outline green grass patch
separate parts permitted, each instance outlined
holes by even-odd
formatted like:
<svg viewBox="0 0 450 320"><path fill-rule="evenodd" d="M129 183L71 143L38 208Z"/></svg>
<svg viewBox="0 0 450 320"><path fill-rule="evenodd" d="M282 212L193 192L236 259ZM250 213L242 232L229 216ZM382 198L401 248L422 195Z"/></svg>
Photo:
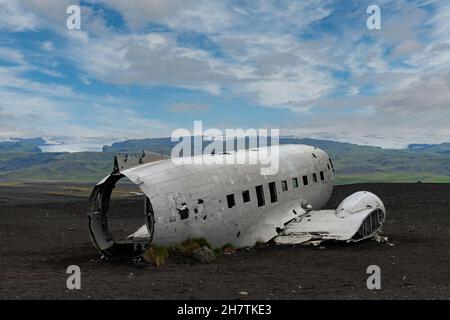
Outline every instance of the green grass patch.
<svg viewBox="0 0 450 320"><path fill-rule="evenodd" d="M190 254L194 251L205 246L212 250L211 246L205 239L201 238L189 238L172 249L176 251L176 252L186 254Z"/></svg>
<svg viewBox="0 0 450 320"><path fill-rule="evenodd" d="M415 183L419 182L426 183L450 183L450 176L445 176L437 175L429 173L418 173L414 174L402 173L376 173L378 174L355 175L344 175L336 174L335 179L335 184L338 185L350 184L363 183Z"/></svg>
<svg viewBox="0 0 450 320"><path fill-rule="evenodd" d="M205 246L214 251L209 243L205 239L201 238L189 238L181 243L173 247L162 247L153 245L144 253L143 258L145 261L157 267L164 265L169 257L186 257L191 255L196 250Z"/></svg>
<svg viewBox="0 0 450 320"><path fill-rule="evenodd" d="M157 267L164 265L166 261L169 256L169 249L165 247L161 247L152 245L148 250L144 253L143 258L145 261Z"/></svg>
<svg viewBox="0 0 450 320"><path fill-rule="evenodd" d="M234 253L236 250L234 246L230 243L228 243L223 246L224 247L218 248L216 248L213 250L215 257L223 255L225 253Z"/></svg>

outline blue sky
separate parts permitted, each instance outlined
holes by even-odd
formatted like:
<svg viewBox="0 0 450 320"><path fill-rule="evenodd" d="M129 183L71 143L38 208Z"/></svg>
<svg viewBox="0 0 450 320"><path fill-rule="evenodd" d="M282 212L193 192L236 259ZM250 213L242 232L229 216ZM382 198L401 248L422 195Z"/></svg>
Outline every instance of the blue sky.
<svg viewBox="0 0 450 320"><path fill-rule="evenodd" d="M183 0L88 0L82 1L50 0L0 1L0 139L42 136L66 141L65 150L80 150L100 147L104 144L122 139L169 136L175 128L193 129L193 120L203 120L205 128L280 128L282 134L336 140L398 148L411 143L435 143L450 141L450 5L445 1L422 0L414 1L339 1L249 0L245 1ZM381 7L382 30L366 29L367 8L371 3ZM81 6L81 30L68 30L66 9L71 3Z"/></svg>

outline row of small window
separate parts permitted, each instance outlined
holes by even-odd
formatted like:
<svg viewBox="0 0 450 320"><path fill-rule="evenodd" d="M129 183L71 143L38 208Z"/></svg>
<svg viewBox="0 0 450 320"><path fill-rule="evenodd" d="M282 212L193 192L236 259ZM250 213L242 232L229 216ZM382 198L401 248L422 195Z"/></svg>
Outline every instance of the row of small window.
<svg viewBox="0 0 450 320"><path fill-rule="evenodd" d="M265 205L265 200L263 186L261 185L255 187L258 203L258 207L261 207ZM271 203L274 203L278 201L276 186L276 182L271 182L267 185L269 185L269 190ZM227 195L227 200L228 208L233 208L236 204L235 198L234 194ZM244 190L242 194L243 203L251 202L249 190ZM282 180L281 185L282 191L288 191L288 187L287 180ZM292 181L293 188L298 188L299 186L298 178L294 177ZM302 177L303 179L303 185L307 186L309 183L308 176L306 175ZM320 171L320 177L321 181L325 181L325 176L323 171ZM314 173L312 175L313 182L318 182L317 175L318 174Z"/></svg>

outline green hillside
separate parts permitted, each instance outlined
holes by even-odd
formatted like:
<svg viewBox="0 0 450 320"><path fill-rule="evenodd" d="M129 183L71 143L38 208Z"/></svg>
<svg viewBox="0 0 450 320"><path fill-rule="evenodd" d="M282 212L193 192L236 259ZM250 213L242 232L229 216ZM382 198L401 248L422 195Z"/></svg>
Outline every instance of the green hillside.
<svg viewBox="0 0 450 320"><path fill-rule="evenodd" d="M406 149L398 150L322 140L291 138L281 138L280 143L306 144L315 146L324 150L333 158L336 170L336 184L364 182L435 182L450 183L450 153L445 152L450 144L434 145L411 145ZM114 155L118 153L135 152L146 150L156 153L155 159L159 159L159 154L168 156L176 142L171 142L169 138L130 140L103 147L103 152L55 153L45 153L35 150L37 146L27 141L14 142L20 144L12 147L10 143L0 142L0 180L46 180L69 181L98 181L112 170ZM37 139L36 144L42 142Z"/></svg>
<svg viewBox="0 0 450 320"><path fill-rule="evenodd" d="M28 154L0 154L0 180L46 180L69 181L97 181L112 171L114 154L113 153L93 152L83 152L79 153L50 153Z"/></svg>
<svg viewBox="0 0 450 320"><path fill-rule="evenodd" d="M17 138L13 138L9 141L0 142L0 154L5 153L40 153L41 151L40 147L45 145L46 141L42 138L35 138L27 139Z"/></svg>

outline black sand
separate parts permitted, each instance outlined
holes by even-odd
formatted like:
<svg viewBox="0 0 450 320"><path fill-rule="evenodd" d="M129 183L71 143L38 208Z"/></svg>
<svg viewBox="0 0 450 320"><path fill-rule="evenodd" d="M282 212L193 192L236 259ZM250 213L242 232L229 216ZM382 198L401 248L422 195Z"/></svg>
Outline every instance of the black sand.
<svg viewBox="0 0 450 320"><path fill-rule="evenodd" d="M331 299L450 299L450 185L428 184L376 184L343 186L337 187L328 206L333 208L346 196L357 190L372 191L381 197L388 210L384 233L395 246L369 241L351 245L326 244L321 247L294 247L268 246L219 257L214 263L206 265L193 265L171 262L159 268L142 264L134 265L113 264L100 260L97 251L92 247L87 230L86 206L90 185L53 184L39 183L29 185L0 185L0 299L24 299L28 298L47 299L57 298L64 299L138 298L153 299ZM114 220L123 231L128 231L129 218L142 210L142 200L135 197L114 200ZM72 264L80 265L82 272L82 290L69 291L66 287L66 268ZM381 267L382 289L373 291L366 289L367 267L375 264ZM243 291L248 292L248 296L239 295Z"/></svg>

